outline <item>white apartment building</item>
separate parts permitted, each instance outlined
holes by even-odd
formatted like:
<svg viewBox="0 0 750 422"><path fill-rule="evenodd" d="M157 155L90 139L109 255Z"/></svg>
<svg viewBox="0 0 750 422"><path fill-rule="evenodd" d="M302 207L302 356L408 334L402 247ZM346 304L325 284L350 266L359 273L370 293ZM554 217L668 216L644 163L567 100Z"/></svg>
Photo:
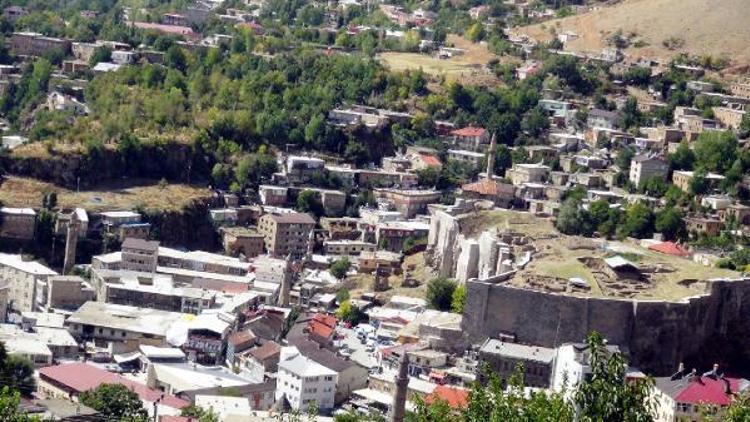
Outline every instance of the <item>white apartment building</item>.
<svg viewBox="0 0 750 422"><path fill-rule="evenodd" d="M31 261L24 261L21 255L6 254L0 253L0 286L7 285L9 289L8 294L8 307L19 312L36 310L36 292L38 283L45 284L48 277L57 275L56 272L37 262Z"/></svg>
<svg viewBox="0 0 750 422"><path fill-rule="evenodd" d="M332 409L334 405L334 399L338 377L337 373L301 355L279 362L276 392L276 401L287 399L292 409L306 411L313 402L322 410Z"/></svg>

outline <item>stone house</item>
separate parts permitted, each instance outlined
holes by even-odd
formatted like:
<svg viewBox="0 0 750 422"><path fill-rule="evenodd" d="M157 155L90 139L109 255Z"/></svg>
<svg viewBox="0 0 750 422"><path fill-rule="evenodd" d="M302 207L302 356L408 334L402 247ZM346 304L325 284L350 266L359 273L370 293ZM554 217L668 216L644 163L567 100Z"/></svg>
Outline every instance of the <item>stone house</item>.
<svg viewBox="0 0 750 422"><path fill-rule="evenodd" d="M694 171L689 171L675 170L672 175L672 183L685 192L689 192L691 183L694 176ZM710 189L715 189L724 180L724 176L714 173L707 173L705 177L709 185Z"/></svg>
<svg viewBox="0 0 750 422"><path fill-rule="evenodd" d="M503 208L509 208L513 201L515 189L513 185L503 183L485 178L477 182L465 184L461 187L461 197L469 199L491 200L496 206Z"/></svg>
<svg viewBox="0 0 750 422"><path fill-rule="evenodd" d="M742 204L736 203L730 205L723 210L719 210L719 216L722 221L726 222L729 217L734 218L739 224L746 225L750 224L750 206Z"/></svg>
<svg viewBox="0 0 750 422"><path fill-rule="evenodd" d="M264 236L255 229L240 227L223 227L219 230L222 236L222 243L225 251L228 255L237 256L241 253L248 258L252 258L263 254L264 250Z"/></svg>
<svg viewBox="0 0 750 422"><path fill-rule="evenodd" d="M612 129L616 128L619 117L618 113L616 112L599 109L591 109L588 114L587 123L588 127L596 127Z"/></svg>
<svg viewBox="0 0 750 422"><path fill-rule="evenodd" d="M459 149L478 152L480 151L482 146L489 144L489 134L487 130L483 128L469 126L464 128L454 130L450 132L450 135L453 145Z"/></svg>
<svg viewBox="0 0 750 422"><path fill-rule="evenodd" d="M258 232L264 236L264 241L267 252L275 257L282 257L290 254L299 257L306 253L311 232L315 226L315 221L310 215L301 213L289 213L285 214L267 214L260 217L258 227Z"/></svg>
<svg viewBox="0 0 750 422"><path fill-rule="evenodd" d="M662 180L666 179L669 168L668 162L660 158L647 155L643 155L638 155L632 159L629 174L629 180L637 187L641 185L641 183L651 178L656 177Z"/></svg>
<svg viewBox="0 0 750 422"><path fill-rule="evenodd" d="M488 366L503 379L508 379L522 364L524 372L524 382L527 387L549 388L551 383L555 350L549 348L511 343L496 339L487 339L479 351L479 360Z"/></svg>
<svg viewBox="0 0 750 422"><path fill-rule="evenodd" d="M509 178L514 186L518 186L527 183L538 183L545 182L548 176L551 167L541 164L531 163L533 164L514 164L512 168L506 171L506 178Z"/></svg>
<svg viewBox="0 0 750 422"><path fill-rule="evenodd" d="M34 238L36 226L36 212L30 208L18 208L2 207L0 210L1 219L0 220L0 238L14 239L19 240L30 240Z"/></svg>
<svg viewBox="0 0 750 422"><path fill-rule="evenodd" d="M715 218L699 217L689 217L685 219L688 232L699 234L704 234L710 236L717 236L724 227L724 223L720 220Z"/></svg>

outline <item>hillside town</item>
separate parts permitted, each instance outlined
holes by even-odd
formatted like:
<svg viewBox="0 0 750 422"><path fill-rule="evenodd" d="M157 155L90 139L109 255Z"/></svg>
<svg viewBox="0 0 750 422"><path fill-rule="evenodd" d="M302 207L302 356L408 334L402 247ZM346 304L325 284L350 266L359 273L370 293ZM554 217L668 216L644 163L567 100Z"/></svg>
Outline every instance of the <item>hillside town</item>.
<svg viewBox="0 0 750 422"><path fill-rule="evenodd" d="M677 36L660 41L612 27L599 49L577 49L585 35L562 29L560 20L631 5L636 0L439 2L243 0L158 1L98 0L63 2L0 1L0 415L10 421L111 421L146 422L562 420L647 421L750 421L750 65L724 49L702 55ZM530 35L543 25L545 37Z"/></svg>

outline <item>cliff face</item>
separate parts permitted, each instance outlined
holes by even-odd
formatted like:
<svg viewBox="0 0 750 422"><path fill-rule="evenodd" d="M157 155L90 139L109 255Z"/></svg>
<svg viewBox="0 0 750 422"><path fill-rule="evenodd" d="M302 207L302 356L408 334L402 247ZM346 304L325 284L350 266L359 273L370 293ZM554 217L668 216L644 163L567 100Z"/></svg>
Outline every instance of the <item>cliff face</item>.
<svg viewBox="0 0 750 422"><path fill-rule="evenodd" d="M462 326L472 341L479 341L502 332L515 335L520 342L552 347L567 342L580 342L592 331L598 331L613 344L618 345L629 354L631 364L657 375L671 374L679 362L700 367L707 367L716 362L731 366L733 370L748 371L750 359L750 279L713 281L708 294L688 298L680 302L644 301L607 298L590 298L561 295L472 280L467 283L467 300Z"/></svg>
<svg viewBox="0 0 750 422"><path fill-rule="evenodd" d="M9 174L37 179L75 190L79 179L81 188L97 185L108 180L130 177L159 179L164 178L174 181L187 182L196 176L195 169L202 168L202 163L194 162L200 159L188 144L174 142L143 143L138 150L125 153L115 149L107 148L88 153L56 153L49 156L32 154L15 153L3 158L2 166Z"/></svg>
<svg viewBox="0 0 750 422"><path fill-rule="evenodd" d="M197 202L179 211L168 212L146 210L145 219L152 225L151 230L152 237L160 240L161 244L165 246L186 247L190 249L195 249L211 251L219 249L220 243L217 231L212 225L208 216L209 203L205 202Z"/></svg>

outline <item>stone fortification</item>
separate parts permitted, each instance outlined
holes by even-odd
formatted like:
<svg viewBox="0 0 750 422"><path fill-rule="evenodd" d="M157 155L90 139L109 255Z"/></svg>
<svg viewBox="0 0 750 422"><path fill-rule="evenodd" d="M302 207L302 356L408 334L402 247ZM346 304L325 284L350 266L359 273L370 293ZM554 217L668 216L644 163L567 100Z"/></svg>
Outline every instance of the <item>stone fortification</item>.
<svg viewBox="0 0 750 422"><path fill-rule="evenodd" d="M750 358L750 279L712 281L706 294L683 299L677 302L574 296L526 289L474 279L467 282L467 299L462 327L474 343L501 333L514 335L519 342L551 347L567 342L579 342L591 331L599 331L613 344L621 346L629 355L631 364L655 374L670 374L679 362L709 367L714 359L731 366L735 370L745 370Z"/></svg>

